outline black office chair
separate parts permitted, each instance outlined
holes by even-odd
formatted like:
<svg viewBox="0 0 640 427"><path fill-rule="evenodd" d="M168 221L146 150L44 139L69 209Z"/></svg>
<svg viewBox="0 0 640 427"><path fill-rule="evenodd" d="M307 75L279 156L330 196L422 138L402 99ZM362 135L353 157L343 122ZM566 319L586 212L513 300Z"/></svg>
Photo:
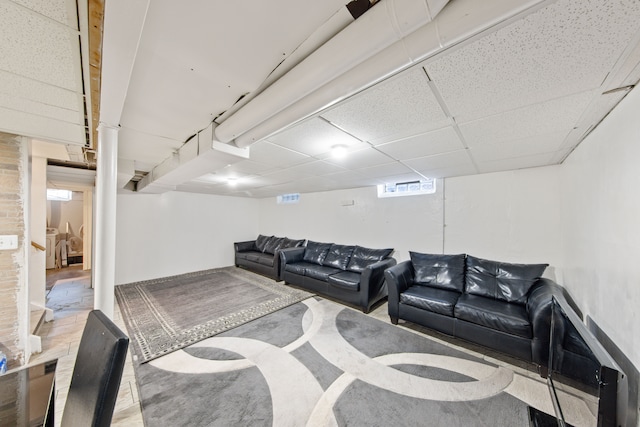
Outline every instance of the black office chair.
<svg viewBox="0 0 640 427"><path fill-rule="evenodd" d="M93 310L89 314L80 343L61 423L62 426L80 426L85 427L110 426L124 367L126 358L129 339L106 315L99 310Z"/></svg>

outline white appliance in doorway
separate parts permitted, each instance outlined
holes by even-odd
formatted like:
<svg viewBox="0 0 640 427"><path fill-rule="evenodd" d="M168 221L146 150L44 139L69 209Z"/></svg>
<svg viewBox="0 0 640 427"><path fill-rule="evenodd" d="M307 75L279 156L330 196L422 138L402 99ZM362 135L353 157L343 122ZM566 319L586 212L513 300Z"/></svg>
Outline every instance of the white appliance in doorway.
<svg viewBox="0 0 640 427"><path fill-rule="evenodd" d="M46 233L46 269L51 269L55 268L56 242L56 238L59 231L55 228L47 228Z"/></svg>

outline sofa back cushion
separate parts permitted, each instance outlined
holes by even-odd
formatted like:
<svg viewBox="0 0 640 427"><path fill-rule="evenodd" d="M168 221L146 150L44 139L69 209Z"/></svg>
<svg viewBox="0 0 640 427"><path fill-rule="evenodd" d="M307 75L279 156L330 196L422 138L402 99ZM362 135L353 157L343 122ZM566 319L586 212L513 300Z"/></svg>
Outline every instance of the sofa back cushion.
<svg viewBox="0 0 640 427"><path fill-rule="evenodd" d="M303 257L304 261L317 264L321 266L331 246L331 243L323 243L311 241L308 241Z"/></svg>
<svg viewBox="0 0 640 427"><path fill-rule="evenodd" d="M263 252L269 254L275 254L275 253L281 246L285 238L272 236L273 237L270 237L265 245Z"/></svg>
<svg viewBox="0 0 640 427"><path fill-rule="evenodd" d="M411 262L415 272L414 281L416 284L429 286L454 291L463 292L465 280L465 254L448 255L444 254L427 254L414 252L410 252Z"/></svg>
<svg viewBox="0 0 640 427"><path fill-rule="evenodd" d="M372 249L364 247L356 246L355 247L350 260L347 266L347 270L355 272L362 273L366 267L387 258L393 252L394 248L380 249Z"/></svg>
<svg viewBox="0 0 640 427"><path fill-rule="evenodd" d="M531 287L543 274L548 264L515 264L482 259L467 255L466 285L465 292L469 294L482 296L517 304L525 304L528 292Z"/></svg>
<svg viewBox="0 0 640 427"><path fill-rule="evenodd" d="M324 260L323 261L323 265L331 267L338 268L345 271L355 248L354 246L350 246L342 245L332 244Z"/></svg>
<svg viewBox="0 0 640 427"><path fill-rule="evenodd" d="M265 236L260 234L256 240L255 245L258 251L263 252L268 241L272 236Z"/></svg>
<svg viewBox="0 0 640 427"><path fill-rule="evenodd" d="M286 237L285 237L279 249L283 249L297 247L303 246L305 242L305 239L297 240L290 239Z"/></svg>

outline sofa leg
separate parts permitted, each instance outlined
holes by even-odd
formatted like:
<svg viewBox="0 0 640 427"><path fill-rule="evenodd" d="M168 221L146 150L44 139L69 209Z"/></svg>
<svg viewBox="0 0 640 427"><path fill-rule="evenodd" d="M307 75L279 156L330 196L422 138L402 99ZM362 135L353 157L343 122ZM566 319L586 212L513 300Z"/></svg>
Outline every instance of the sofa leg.
<svg viewBox="0 0 640 427"><path fill-rule="evenodd" d="M538 371L541 377L546 379L548 376L548 368L544 366L540 365L538 365Z"/></svg>
<svg viewBox="0 0 640 427"><path fill-rule="evenodd" d="M362 310L364 314L369 314L370 310L371 309L367 307L363 307Z"/></svg>
<svg viewBox="0 0 640 427"><path fill-rule="evenodd" d="M390 316L391 323L395 325L399 324L398 323L398 319L399 321L398 317L396 317Z"/></svg>

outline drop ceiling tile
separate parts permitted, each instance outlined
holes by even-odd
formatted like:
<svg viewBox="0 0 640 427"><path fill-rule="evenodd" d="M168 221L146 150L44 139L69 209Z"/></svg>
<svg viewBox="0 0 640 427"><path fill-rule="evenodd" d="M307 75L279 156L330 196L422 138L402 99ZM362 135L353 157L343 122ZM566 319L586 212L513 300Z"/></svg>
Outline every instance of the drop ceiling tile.
<svg viewBox="0 0 640 427"><path fill-rule="evenodd" d="M300 165L288 168L288 170L302 173L315 176L323 176L343 171L345 170L344 168L321 160L310 162Z"/></svg>
<svg viewBox="0 0 640 427"><path fill-rule="evenodd" d="M268 142L269 141L261 141L250 146L250 160L266 165L277 167L293 166L299 164L306 163L314 160L312 157Z"/></svg>
<svg viewBox="0 0 640 427"><path fill-rule="evenodd" d="M470 162L468 163L445 167L437 169L430 170L428 177L431 178L445 178L461 176L465 176L477 174L477 168Z"/></svg>
<svg viewBox="0 0 640 427"><path fill-rule="evenodd" d="M495 144L482 144L470 147L469 152L473 159L478 162L485 162L497 160L555 152L563 147L564 141L569 131L561 132L542 134L530 137L507 141Z"/></svg>
<svg viewBox="0 0 640 427"><path fill-rule="evenodd" d="M428 85L428 80L422 68L413 68L402 74L379 84L344 102L320 115L360 139L374 143L382 142L442 127L449 123L436 98Z"/></svg>
<svg viewBox="0 0 640 427"><path fill-rule="evenodd" d="M465 148L455 130L451 127L444 128L388 143L375 146L375 148L397 160L407 160L412 158L428 156L463 149Z"/></svg>
<svg viewBox="0 0 640 427"><path fill-rule="evenodd" d="M6 94L0 92L0 107L16 110L65 122L73 123L79 125L84 125L84 117L76 110L65 109L55 106L32 101L24 98L21 98Z"/></svg>
<svg viewBox="0 0 640 427"><path fill-rule="evenodd" d="M380 179L387 177L395 176L412 173L413 171L403 164L399 162L395 162L377 166L375 166L366 168L356 169L356 172L360 173L368 177Z"/></svg>
<svg viewBox="0 0 640 427"><path fill-rule="evenodd" d="M290 183L294 183L297 181L308 178L311 176L298 171L294 171L290 169L286 169L276 172L267 174L262 176L261 179L266 185L274 185Z"/></svg>
<svg viewBox="0 0 640 427"><path fill-rule="evenodd" d="M439 169L454 167L467 166L473 165L473 164L466 149L452 152L402 161L403 163L427 177L431 177L433 172Z"/></svg>
<svg viewBox="0 0 640 427"><path fill-rule="evenodd" d="M525 156L513 158L482 162L477 163L480 173L486 173L520 169L535 167L547 166L552 164L551 160L555 157L555 153L545 153L529 156Z"/></svg>
<svg viewBox="0 0 640 427"><path fill-rule="evenodd" d="M357 169L381 165L394 162L393 159L373 148L367 148L365 149L348 153L348 155L340 159L328 156L324 159L326 162L348 169Z"/></svg>
<svg viewBox="0 0 640 427"><path fill-rule="evenodd" d="M568 134L578 121L596 94L593 90L532 105L468 122L459 124L459 128L468 146L473 147L488 144L497 144L507 141L524 139L546 134L560 132Z"/></svg>
<svg viewBox="0 0 640 427"><path fill-rule="evenodd" d="M224 168L223 171L227 172L237 173L243 175L250 175L254 174L259 175L274 172L279 169L272 166L259 163L254 161L248 160L244 160L230 165Z"/></svg>
<svg viewBox="0 0 640 427"><path fill-rule="evenodd" d="M595 89L599 87L639 28L640 18L640 2L611 2L576 0L559 0L533 13L474 42L425 63L425 67L454 117L463 116L468 120L559 97Z"/></svg>
<svg viewBox="0 0 640 427"><path fill-rule="evenodd" d="M80 145L84 145L86 140L84 126L52 119L45 117L0 107L0 129L6 132L53 141Z"/></svg>
<svg viewBox="0 0 640 427"><path fill-rule="evenodd" d="M372 182L372 179L360 173L353 171L345 171L329 175L325 177L334 181L340 185L353 185L353 183L368 183ZM369 183L365 185L370 185Z"/></svg>
<svg viewBox="0 0 640 427"><path fill-rule="evenodd" d="M70 90L51 85L27 78L23 76L0 70L0 93L18 98L22 98L36 102L79 112L83 110L83 102L82 95Z"/></svg>
<svg viewBox="0 0 640 427"><path fill-rule="evenodd" d="M313 118L313 119L305 121L267 139L270 142L289 149L311 156L317 156L329 153L334 145L346 145L350 151L364 148L370 145L357 139L320 118Z"/></svg>
<svg viewBox="0 0 640 427"><path fill-rule="evenodd" d="M76 5L75 1L67 0L49 0L45 1L39 0L10 0L13 2L19 4L40 14L55 20L72 28L77 29L77 18Z"/></svg>
<svg viewBox="0 0 640 427"><path fill-rule="evenodd" d="M80 57L79 38L77 32L10 2L0 2L0 70L6 71L77 92L82 92L82 82L80 72Z"/></svg>

